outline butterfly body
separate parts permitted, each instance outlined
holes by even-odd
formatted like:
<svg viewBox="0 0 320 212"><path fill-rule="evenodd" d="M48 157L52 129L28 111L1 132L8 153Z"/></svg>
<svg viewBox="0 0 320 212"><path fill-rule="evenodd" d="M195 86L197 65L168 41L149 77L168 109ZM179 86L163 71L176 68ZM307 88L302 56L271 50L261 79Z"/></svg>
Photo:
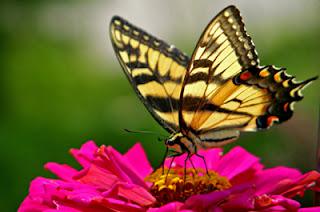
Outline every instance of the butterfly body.
<svg viewBox="0 0 320 212"><path fill-rule="evenodd" d="M168 148L175 154L181 154L185 152L195 155L199 148L209 148L222 146L237 139L241 131L255 131L261 129L267 129L275 123L280 123L289 119L293 113L293 104L303 98L300 92L304 86L317 78L313 78L297 83L292 76L286 74L285 69L272 66L261 66L253 43L246 31L238 9L234 6L229 6L220 12L208 25L200 37L191 58L187 56L175 47L163 41L158 39L116 15L111 21L110 28L110 36L117 57L127 77L140 99L151 114L171 135L165 142Z"/></svg>
<svg viewBox="0 0 320 212"><path fill-rule="evenodd" d="M165 141L165 145L170 149L170 154L173 155L178 155L182 154L186 152L191 155L196 154L198 149L204 149L222 146L228 143L232 142L237 139L239 135L238 131L222 132L207 134L206 136L202 135L202 139L195 134L190 131L186 134L184 134L180 132L178 132L172 135ZM227 133L229 133L229 136L227 136Z"/></svg>

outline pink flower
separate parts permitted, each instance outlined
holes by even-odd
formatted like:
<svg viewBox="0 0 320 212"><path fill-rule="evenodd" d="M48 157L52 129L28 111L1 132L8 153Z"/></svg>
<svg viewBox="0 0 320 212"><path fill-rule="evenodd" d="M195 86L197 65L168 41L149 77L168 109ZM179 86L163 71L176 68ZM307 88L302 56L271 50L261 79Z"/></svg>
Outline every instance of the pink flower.
<svg viewBox="0 0 320 212"><path fill-rule="evenodd" d="M313 171L303 175L296 169L284 167L277 167L269 169L264 169L258 158L252 155L240 147L236 147L223 156L221 149L214 149L198 152L205 157L209 171L209 176L203 172L205 168L202 159L196 156L192 157L195 170L189 160L187 164L187 175L183 175L185 155L176 158L168 175L168 168L163 175L161 168L154 172L148 161L141 144L136 144L126 153L122 155L110 146L98 147L90 140L82 146L80 150L72 149L71 153L83 168L79 171L65 164L47 163L44 167L57 175L59 179L50 179L39 177L33 180L29 189L29 194L21 204L18 211L25 212L45 211L50 212L59 211L76 212L83 211L87 212L110 211L158 211L162 212L177 211L258 211L320 211L320 207L300 208L300 203L290 198L298 195L302 195L306 189L320 191L320 173ZM164 165L169 166L171 159L167 159Z"/></svg>

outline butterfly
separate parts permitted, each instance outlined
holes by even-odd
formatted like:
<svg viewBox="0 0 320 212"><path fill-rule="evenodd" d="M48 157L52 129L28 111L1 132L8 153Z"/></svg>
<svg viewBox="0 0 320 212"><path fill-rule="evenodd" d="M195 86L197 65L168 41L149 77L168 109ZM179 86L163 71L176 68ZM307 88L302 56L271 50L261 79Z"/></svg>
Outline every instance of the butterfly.
<svg viewBox="0 0 320 212"><path fill-rule="evenodd" d="M296 83L293 76L287 75L284 68L277 68L272 65L264 66L260 65L258 56L251 38L246 31L239 10L234 6L228 6L212 19L203 32L196 46L191 58L175 47L155 37L117 16L113 17L110 24L110 37L117 57L126 75L138 96L151 114L171 135L165 142L172 155L179 155L186 152L190 155L197 154L197 150L223 146L237 139L242 131L255 131L269 128L275 123L281 123L289 119L293 114L293 104L303 98L300 92L303 88L317 77Z"/></svg>

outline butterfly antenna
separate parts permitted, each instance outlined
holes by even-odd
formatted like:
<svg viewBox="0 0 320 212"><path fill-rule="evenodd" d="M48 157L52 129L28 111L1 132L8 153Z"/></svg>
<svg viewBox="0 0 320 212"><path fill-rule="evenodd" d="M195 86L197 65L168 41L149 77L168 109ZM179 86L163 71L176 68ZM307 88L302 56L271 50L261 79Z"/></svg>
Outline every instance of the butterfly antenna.
<svg viewBox="0 0 320 212"><path fill-rule="evenodd" d="M160 137L163 137L162 140L168 136L166 136L164 135L156 132L150 131L145 131L135 130L125 129L123 130L129 133L133 133L148 134L160 136L158 139L159 141Z"/></svg>

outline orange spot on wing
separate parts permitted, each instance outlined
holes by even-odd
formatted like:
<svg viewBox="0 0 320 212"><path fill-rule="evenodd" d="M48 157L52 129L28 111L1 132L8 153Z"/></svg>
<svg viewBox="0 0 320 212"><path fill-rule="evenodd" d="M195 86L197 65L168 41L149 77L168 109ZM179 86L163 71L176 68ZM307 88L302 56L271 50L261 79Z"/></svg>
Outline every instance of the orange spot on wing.
<svg viewBox="0 0 320 212"><path fill-rule="evenodd" d="M281 76L281 72L279 72L274 75L274 80L278 83L282 82Z"/></svg>
<svg viewBox="0 0 320 212"><path fill-rule="evenodd" d="M279 118L276 116L269 116L267 119L267 125L270 126L276 121L279 121Z"/></svg>
<svg viewBox="0 0 320 212"><path fill-rule="evenodd" d="M270 75L270 72L269 71L265 69L266 70L263 70L258 74L262 77L266 77Z"/></svg>

